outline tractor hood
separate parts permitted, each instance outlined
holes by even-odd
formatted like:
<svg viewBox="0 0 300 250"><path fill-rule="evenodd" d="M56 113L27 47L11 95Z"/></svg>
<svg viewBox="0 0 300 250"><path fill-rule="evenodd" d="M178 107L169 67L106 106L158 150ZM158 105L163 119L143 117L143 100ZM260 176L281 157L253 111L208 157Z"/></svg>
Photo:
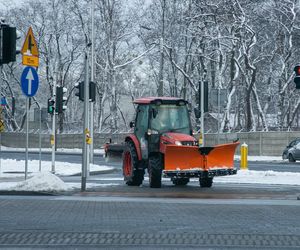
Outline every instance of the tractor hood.
<svg viewBox="0 0 300 250"><path fill-rule="evenodd" d="M176 141L183 142L195 142L197 141L193 136L185 134L179 133L170 132L166 132L161 135L161 141L166 143L167 144L175 144Z"/></svg>

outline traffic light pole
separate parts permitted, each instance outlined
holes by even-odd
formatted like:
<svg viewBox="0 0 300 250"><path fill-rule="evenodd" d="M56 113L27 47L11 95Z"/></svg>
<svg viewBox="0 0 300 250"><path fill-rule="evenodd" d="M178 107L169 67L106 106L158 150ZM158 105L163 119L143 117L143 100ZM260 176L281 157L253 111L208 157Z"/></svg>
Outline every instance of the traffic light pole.
<svg viewBox="0 0 300 250"><path fill-rule="evenodd" d="M202 141L202 145L200 146L204 147L205 145L204 129L204 82L202 79L201 84L201 127Z"/></svg>
<svg viewBox="0 0 300 250"><path fill-rule="evenodd" d="M94 43L94 0L92 0L91 13L91 44L91 82L94 82L94 48L95 50ZM90 135L92 139L90 145L90 163L94 164L94 103L92 100L90 103Z"/></svg>
<svg viewBox="0 0 300 250"><path fill-rule="evenodd" d="M54 108L52 118L52 129L51 140L52 150L52 158L51 171L54 175L55 171L55 149L56 139L55 135L56 117L56 100L54 103ZM53 97L55 101L56 99L55 100L56 95L56 81L54 81L53 86Z"/></svg>
<svg viewBox="0 0 300 250"><path fill-rule="evenodd" d="M87 52L86 50L85 57L85 71L84 92L84 116L83 137L83 148L82 153L83 151L82 164L82 174L81 191L85 191L86 190L87 170L89 167L89 153L88 148L89 150L88 144L89 128L89 78L89 69Z"/></svg>
<svg viewBox="0 0 300 250"><path fill-rule="evenodd" d="M217 144L220 144L220 86L218 86L217 91L217 108L218 106L217 111L217 123L218 129L217 134L218 132L217 137Z"/></svg>

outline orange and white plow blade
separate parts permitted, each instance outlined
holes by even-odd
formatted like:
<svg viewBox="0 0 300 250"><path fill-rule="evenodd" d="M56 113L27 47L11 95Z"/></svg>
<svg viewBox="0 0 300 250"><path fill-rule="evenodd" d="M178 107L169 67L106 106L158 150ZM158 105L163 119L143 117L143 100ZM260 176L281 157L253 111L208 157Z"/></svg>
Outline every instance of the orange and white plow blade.
<svg viewBox="0 0 300 250"><path fill-rule="evenodd" d="M200 169L205 170L216 168L234 168L234 154L239 142L234 143L222 144L211 147L207 147L199 148L195 146L187 146L167 145L165 153L165 171L178 171L183 170L183 171ZM206 155L200 154L206 149L211 148L210 152Z"/></svg>

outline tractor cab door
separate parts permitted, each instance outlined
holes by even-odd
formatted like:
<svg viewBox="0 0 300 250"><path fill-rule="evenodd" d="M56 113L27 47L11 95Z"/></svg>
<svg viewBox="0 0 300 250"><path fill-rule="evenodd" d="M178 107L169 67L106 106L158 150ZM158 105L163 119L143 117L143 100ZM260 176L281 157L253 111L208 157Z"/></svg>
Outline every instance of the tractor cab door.
<svg viewBox="0 0 300 250"><path fill-rule="evenodd" d="M145 137L148 127L148 116L149 116L148 112L149 106L147 105L139 105L137 109L137 113L135 123L135 128L134 132L136 136L139 141L141 149L142 157L142 159L147 159L148 157L148 143Z"/></svg>

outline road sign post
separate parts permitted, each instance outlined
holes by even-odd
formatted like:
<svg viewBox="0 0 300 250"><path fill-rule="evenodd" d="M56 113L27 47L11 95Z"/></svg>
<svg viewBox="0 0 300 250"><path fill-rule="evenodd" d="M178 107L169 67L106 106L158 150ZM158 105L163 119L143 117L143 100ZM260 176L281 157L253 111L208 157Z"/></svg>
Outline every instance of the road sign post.
<svg viewBox="0 0 300 250"><path fill-rule="evenodd" d="M21 78L21 87L24 94L27 98L26 99L26 141L25 162L25 180L27 179L28 167L28 145L29 137L29 120L28 116L29 110L29 98L35 95L38 89L39 83L39 79L36 70L32 67L25 67L22 73Z"/></svg>
<svg viewBox="0 0 300 250"><path fill-rule="evenodd" d="M28 120L29 121L28 117L29 113L29 98L26 98L26 142L25 159L25 180L27 179L28 169L28 150L29 134L29 124Z"/></svg>

